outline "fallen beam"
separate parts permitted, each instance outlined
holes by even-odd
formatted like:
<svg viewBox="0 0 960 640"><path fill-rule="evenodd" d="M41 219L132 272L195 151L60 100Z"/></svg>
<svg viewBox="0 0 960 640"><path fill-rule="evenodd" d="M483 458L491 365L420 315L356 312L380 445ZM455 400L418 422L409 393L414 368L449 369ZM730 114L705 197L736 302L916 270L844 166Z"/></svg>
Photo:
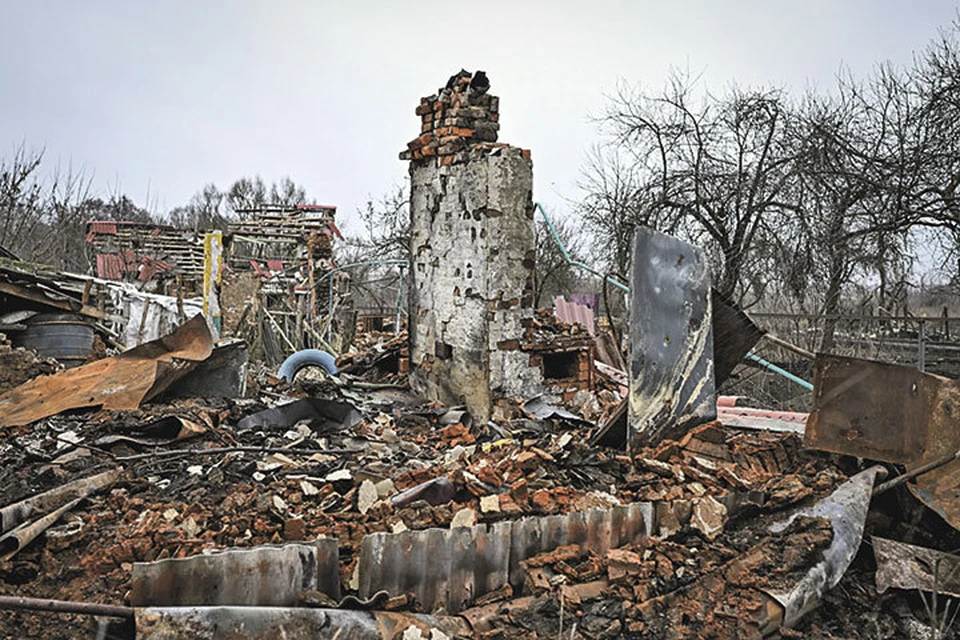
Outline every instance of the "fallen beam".
<svg viewBox="0 0 960 640"><path fill-rule="evenodd" d="M48 611L52 612L114 617L130 619L134 618L134 609L130 607L83 602L77 602L16 596L0 596L0 610Z"/></svg>

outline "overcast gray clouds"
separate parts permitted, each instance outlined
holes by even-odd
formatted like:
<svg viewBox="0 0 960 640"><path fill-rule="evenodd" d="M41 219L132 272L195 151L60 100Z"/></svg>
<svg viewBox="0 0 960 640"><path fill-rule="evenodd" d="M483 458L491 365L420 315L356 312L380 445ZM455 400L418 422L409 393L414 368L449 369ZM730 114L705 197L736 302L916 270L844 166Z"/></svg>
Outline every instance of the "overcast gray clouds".
<svg viewBox="0 0 960 640"><path fill-rule="evenodd" d="M586 114L597 111L619 78L659 88L672 66L701 72L708 86L772 84L800 92L810 84L829 86L841 63L864 75L881 59L905 63L958 14L954 0L876 0L637 2L496 2L322 2L211 0L184 2L3 0L0 120L0 152L7 156L19 142L46 148L48 164L67 161L95 172L95 188L104 194L118 188L142 204L149 190L153 209L164 211L185 201L207 181L224 187L239 176L259 174L269 181L288 174L322 202L336 204L347 218L366 200L400 183L406 168L396 155L420 130L415 105L461 68L487 70L494 94L501 96L501 140L533 149L536 199L559 206L563 196L573 196L579 165L597 135Z"/></svg>

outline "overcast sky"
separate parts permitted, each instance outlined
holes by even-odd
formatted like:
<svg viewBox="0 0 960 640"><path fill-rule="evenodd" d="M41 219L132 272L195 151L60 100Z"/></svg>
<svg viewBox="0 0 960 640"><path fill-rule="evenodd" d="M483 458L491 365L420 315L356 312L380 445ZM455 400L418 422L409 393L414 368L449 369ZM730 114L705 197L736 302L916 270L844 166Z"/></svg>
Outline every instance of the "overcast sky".
<svg viewBox="0 0 960 640"><path fill-rule="evenodd" d="M597 133L587 115L601 111L604 96L620 79L658 89L673 66L700 73L708 87L772 85L799 92L810 86L829 87L841 64L863 76L882 59L904 64L958 14L957 0L819 0L585 1L373 2L214 0L190 1L2 0L0 83L0 153L8 157L19 143L45 149L47 168L59 162L90 170L99 194L122 192L162 213L184 202L208 181L224 187L240 176L259 174L269 181L289 175L322 203L338 205L341 218L353 218L356 208L402 182L407 167L396 156L420 130L414 112L420 97L432 93L460 68L486 70L501 104L501 141L533 149L535 198L558 210L575 194L579 168Z"/></svg>

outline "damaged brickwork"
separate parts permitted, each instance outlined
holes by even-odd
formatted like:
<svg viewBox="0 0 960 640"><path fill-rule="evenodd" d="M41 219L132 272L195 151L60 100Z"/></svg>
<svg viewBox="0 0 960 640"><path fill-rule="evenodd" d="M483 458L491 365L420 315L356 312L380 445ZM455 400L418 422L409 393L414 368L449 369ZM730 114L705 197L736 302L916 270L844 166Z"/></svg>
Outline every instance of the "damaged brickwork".
<svg viewBox="0 0 960 640"><path fill-rule="evenodd" d="M415 112L422 117L421 135L410 143L400 159L410 160L413 269L410 300L411 368L413 386L428 397L442 402L466 404L472 414L486 421L495 398L531 394L542 387L543 373L519 347L526 327L533 315L532 283L535 254L532 189L532 164L529 151L497 142L499 99L488 93L489 83L484 73L459 72L437 94L423 99Z"/></svg>

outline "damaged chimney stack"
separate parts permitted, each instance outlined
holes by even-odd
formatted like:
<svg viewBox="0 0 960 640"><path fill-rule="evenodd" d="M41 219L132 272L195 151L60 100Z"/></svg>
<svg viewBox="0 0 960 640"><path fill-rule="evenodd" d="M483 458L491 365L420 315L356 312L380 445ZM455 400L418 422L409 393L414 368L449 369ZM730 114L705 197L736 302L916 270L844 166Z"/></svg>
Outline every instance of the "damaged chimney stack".
<svg viewBox="0 0 960 640"><path fill-rule="evenodd" d="M497 398L531 395L539 390L544 379L539 367L531 366L530 356L519 347L532 322L534 247L531 152L496 141L499 127L499 98L488 93L490 85L485 73L460 71L436 94L422 99L415 113L422 118L421 133L399 157L410 162L412 284L410 298L411 382L418 391L430 398L449 404L465 404L474 418L486 422Z"/></svg>
<svg viewBox="0 0 960 640"><path fill-rule="evenodd" d="M450 78L446 86L435 95L423 98L415 113L421 117L421 135L408 144L408 150L400 154L400 159L415 161L437 157L442 167L467 160L470 146L476 143L488 143L488 147L510 147L505 144L496 144L499 130L499 98L488 93L490 85L485 73L479 70L474 76L464 70ZM529 151L524 151L524 157L530 158Z"/></svg>

